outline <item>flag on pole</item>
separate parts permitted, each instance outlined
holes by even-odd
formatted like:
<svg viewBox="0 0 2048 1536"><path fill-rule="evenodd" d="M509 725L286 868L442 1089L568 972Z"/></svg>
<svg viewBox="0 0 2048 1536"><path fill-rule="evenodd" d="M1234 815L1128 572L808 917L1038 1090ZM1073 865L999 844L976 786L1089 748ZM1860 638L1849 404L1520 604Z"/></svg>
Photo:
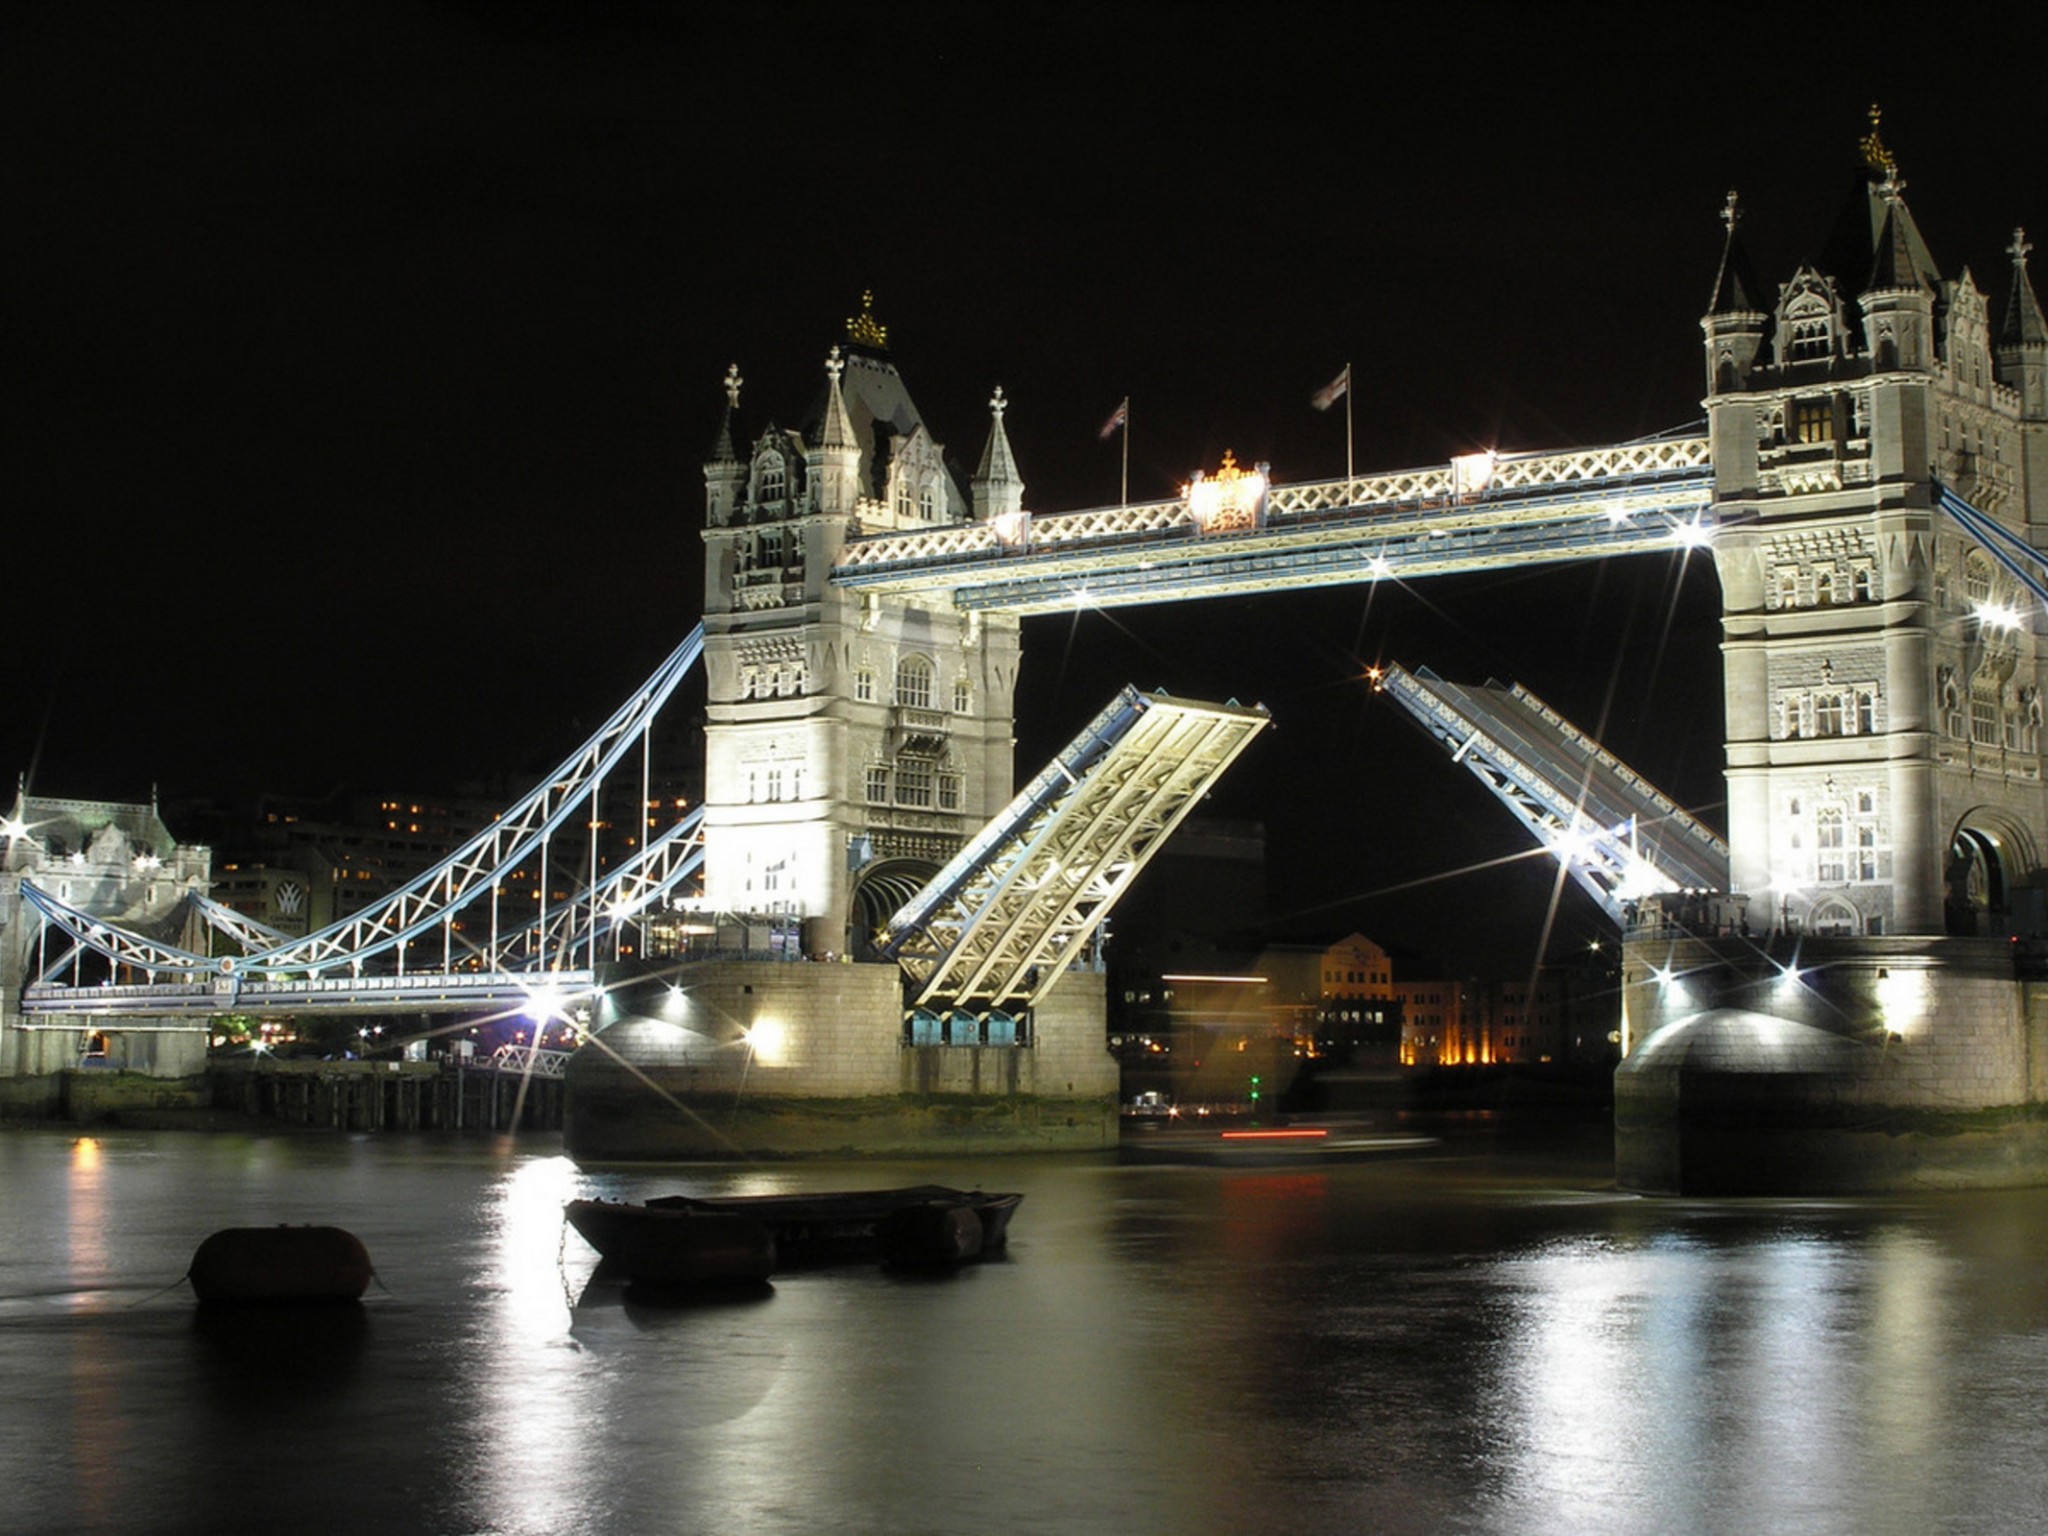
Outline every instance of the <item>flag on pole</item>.
<svg viewBox="0 0 2048 1536"><path fill-rule="evenodd" d="M1310 402L1313 408L1319 411L1327 410L1339 399L1348 393L1351 381L1351 365L1347 363L1337 376L1327 385L1312 396Z"/></svg>
<svg viewBox="0 0 2048 1536"><path fill-rule="evenodd" d="M1101 428L1099 435L1100 440L1106 441L1120 428L1127 424L1129 400L1126 396Z"/></svg>

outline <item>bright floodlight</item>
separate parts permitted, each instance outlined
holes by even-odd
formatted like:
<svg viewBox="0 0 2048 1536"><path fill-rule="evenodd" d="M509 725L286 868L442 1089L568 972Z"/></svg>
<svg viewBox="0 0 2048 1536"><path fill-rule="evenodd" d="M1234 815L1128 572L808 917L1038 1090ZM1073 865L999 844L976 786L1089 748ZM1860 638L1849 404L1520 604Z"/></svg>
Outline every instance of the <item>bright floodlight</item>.
<svg viewBox="0 0 2048 1536"><path fill-rule="evenodd" d="M1498 455L1493 449L1454 457L1451 461L1454 492L1461 497L1481 495L1491 485Z"/></svg>
<svg viewBox="0 0 2048 1536"><path fill-rule="evenodd" d="M1687 548L1703 548L1711 542L1713 531L1711 526L1696 518L1676 526L1675 535L1681 545Z"/></svg>
<svg viewBox="0 0 2048 1536"><path fill-rule="evenodd" d="M1548 839L1552 851L1561 862L1587 862L1591 844L1590 839L1578 828L1560 828L1551 832Z"/></svg>
<svg viewBox="0 0 2048 1536"><path fill-rule="evenodd" d="M522 1010L522 1015L537 1026L560 1014L562 1006L562 996L555 984L549 983L529 995L528 999Z"/></svg>
<svg viewBox="0 0 2048 1536"><path fill-rule="evenodd" d="M2017 609L2010 605L1990 602L1980 602L1974 605L1974 616L1983 627L2000 631L2013 631L2020 627L2022 619Z"/></svg>

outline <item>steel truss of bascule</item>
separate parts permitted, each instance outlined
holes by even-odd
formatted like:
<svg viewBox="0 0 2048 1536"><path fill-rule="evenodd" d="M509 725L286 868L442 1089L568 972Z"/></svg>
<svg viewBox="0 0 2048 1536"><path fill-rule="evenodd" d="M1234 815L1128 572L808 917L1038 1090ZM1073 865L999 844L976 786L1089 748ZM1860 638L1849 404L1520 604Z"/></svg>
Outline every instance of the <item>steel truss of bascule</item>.
<svg viewBox="0 0 2048 1536"><path fill-rule="evenodd" d="M1270 719L1265 709L1200 703L1126 688L882 929L877 947L906 971L913 1006L928 1010L977 1004L1033 1006L1082 953L1088 939L1127 884Z"/></svg>
<svg viewBox="0 0 2048 1536"><path fill-rule="evenodd" d="M1449 683L1428 670L1382 669L1375 686L1405 709L1439 745L1481 782L1618 924L1624 923L1628 902L1683 890L1724 891L1728 882L1729 850L1725 842L1526 689L1491 683L1476 688Z"/></svg>
<svg viewBox="0 0 2048 1536"><path fill-rule="evenodd" d="M1602 448L1524 455L1474 454L1445 465L1347 479L1272 486L1248 518L1206 522L1193 497L1054 515L1010 514L972 525L859 539L848 544L831 580L847 588L903 596L942 595L961 608L1035 613L1423 576L1690 547L1713 532L1713 472L1706 437L1664 436Z"/></svg>
<svg viewBox="0 0 2048 1536"><path fill-rule="evenodd" d="M303 937L290 938L206 898L194 896L143 932L78 911L27 881L21 895L43 924L37 975L23 993L25 1013L167 1014L274 1008L329 1012L384 1009L424 1011L530 1003L537 993L588 990L596 966L619 934L702 867L701 807L610 872L597 868L595 805L605 782L639 751L645 804L646 747L652 721L703 653L701 624L609 719L551 774L482 831L405 886L353 916ZM537 873L534 889L547 893L549 853L579 811L591 826L588 879L573 899L516 918L500 909L506 882L519 870ZM237 952L219 957L170 938L209 931L225 938ZM90 952L109 962L105 985L84 980L82 961ZM423 945L440 953L422 968L414 951ZM140 984L114 981L123 970L150 977Z"/></svg>

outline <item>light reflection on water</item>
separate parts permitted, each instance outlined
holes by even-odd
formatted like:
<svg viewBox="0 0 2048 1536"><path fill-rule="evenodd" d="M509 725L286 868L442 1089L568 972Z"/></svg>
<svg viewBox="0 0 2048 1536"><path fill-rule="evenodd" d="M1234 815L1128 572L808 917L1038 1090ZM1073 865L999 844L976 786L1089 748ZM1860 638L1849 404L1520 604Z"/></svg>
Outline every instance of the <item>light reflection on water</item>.
<svg viewBox="0 0 2048 1536"><path fill-rule="evenodd" d="M2030 1530L2046 1526L2038 1463L2048 1424L2048 1191L1891 1202L1654 1202L1617 1195L1600 1154L1515 1158L1480 1151L1406 1163L1229 1169L1128 1166L1108 1158L584 1173L546 1146L399 1138L109 1136L94 1142L19 1131L0 1144L0 1482L19 1530L590 1532L658 1531L1607 1532ZM1025 1190L1009 1258L933 1282L863 1268L784 1275L759 1296L657 1307L593 1276L594 1257L560 1221L572 1196L843 1187L928 1180ZM341 1314L196 1315L187 1291L153 1295L213 1227L274 1220L333 1221L363 1234L388 1290Z"/></svg>

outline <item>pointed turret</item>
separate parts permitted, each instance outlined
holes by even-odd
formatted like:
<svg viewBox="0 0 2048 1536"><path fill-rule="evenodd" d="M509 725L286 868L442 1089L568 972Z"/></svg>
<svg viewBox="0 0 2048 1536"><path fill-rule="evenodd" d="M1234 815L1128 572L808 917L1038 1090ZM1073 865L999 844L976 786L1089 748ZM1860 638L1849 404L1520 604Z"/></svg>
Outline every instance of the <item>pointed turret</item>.
<svg viewBox="0 0 2048 1536"><path fill-rule="evenodd" d="M854 513L859 494L859 464L861 447L840 385L845 363L840 346L833 346L825 363L827 386L816 446L807 452L811 483L815 489L815 509L822 514L846 516Z"/></svg>
<svg viewBox="0 0 2048 1536"><path fill-rule="evenodd" d="M704 466L707 496L706 525L714 527L729 524L744 498L748 470L736 448L734 437L742 380L736 363L729 366L724 382L726 401L710 456Z"/></svg>
<svg viewBox="0 0 2048 1536"><path fill-rule="evenodd" d="M980 464L971 484L975 515L982 520L1021 513L1024 487L1013 456L1004 421L1007 404L1001 387L997 385L990 403L992 417L991 428Z"/></svg>
<svg viewBox="0 0 2048 1536"><path fill-rule="evenodd" d="M1710 395L1744 389L1768 328L1770 308L1738 232L1741 216L1737 192L1730 190L1721 215L1726 231L1720 266L1706 315L1701 320L1706 349L1707 387Z"/></svg>
<svg viewBox="0 0 2048 1536"><path fill-rule="evenodd" d="M2032 248L2021 229L2016 228L2007 250L2013 259L2012 281L1997 340L1995 370L2000 381L2019 391L2023 418L2035 421L2048 420L2048 323L2028 275L2027 257Z"/></svg>
<svg viewBox="0 0 2048 1536"><path fill-rule="evenodd" d="M1935 283L1925 249L1903 200L1904 181L1889 163L1875 193L1884 210L1860 300L1863 317L1865 349L1876 372L1925 368L1933 362Z"/></svg>

